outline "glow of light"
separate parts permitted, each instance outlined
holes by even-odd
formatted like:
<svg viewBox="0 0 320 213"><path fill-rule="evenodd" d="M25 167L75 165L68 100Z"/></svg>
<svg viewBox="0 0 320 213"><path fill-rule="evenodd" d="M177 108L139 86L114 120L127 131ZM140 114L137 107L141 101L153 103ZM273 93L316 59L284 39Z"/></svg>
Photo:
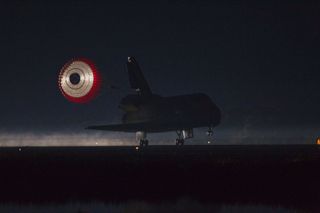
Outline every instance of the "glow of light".
<svg viewBox="0 0 320 213"><path fill-rule="evenodd" d="M212 141L208 141L208 144L212 143L210 142Z"/></svg>
<svg viewBox="0 0 320 213"><path fill-rule="evenodd" d="M120 134L106 135L99 132L93 132L85 133L87 132L64 133L55 132L45 133L33 133L29 132L23 133L0 133L0 147L15 147L18 152L20 147L22 152L22 147L29 146L77 146L131 146L137 144L133 137L125 135L125 138Z"/></svg>
<svg viewBox="0 0 320 213"><path fill-rule="evenodd" d="M139 148L137 145L135 148L138 152Z"/></svg>
<svg viewBox="0 0 320 213"><path fill-rule="evenodd" d="M320 145L320 137L318 138L316 143L318 144L316 145Z"/></svg>

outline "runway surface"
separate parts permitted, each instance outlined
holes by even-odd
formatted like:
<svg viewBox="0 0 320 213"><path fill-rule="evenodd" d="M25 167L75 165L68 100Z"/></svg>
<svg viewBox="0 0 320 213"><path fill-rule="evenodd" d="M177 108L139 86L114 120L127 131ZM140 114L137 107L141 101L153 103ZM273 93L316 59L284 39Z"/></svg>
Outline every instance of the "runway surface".
<svg viewBox="0 0 320 213"><path fill-rule="evenodd" d="M170 146L151 146L138 149L134 146L124 147L6 147L0 148L0 202L30 202L34 203L51 202L65 202L69 200L114 202L128 200L173 200L184 197L211 203L260 203L268 205L279 205L301 209L318 209L320 201L320 189L319 185L320 175L320 146L314 145L222 145L190 146L186 145L182 147Z"/></svg>

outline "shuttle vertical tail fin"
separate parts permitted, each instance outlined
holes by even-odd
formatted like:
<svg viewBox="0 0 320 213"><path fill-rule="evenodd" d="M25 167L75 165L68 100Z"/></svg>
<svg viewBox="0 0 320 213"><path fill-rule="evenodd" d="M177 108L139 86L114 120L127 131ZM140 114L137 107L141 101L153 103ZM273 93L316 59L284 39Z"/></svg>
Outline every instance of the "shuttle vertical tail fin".
<svg viewBox="0 0 320 213"><path fill-rule="evenodd" d="M137 61L132 57L128 57L127 66L129 78L129 80L131 88L135 89L140 95L145 96L150 96L152 93L150 88L141 70Z"/></svg>

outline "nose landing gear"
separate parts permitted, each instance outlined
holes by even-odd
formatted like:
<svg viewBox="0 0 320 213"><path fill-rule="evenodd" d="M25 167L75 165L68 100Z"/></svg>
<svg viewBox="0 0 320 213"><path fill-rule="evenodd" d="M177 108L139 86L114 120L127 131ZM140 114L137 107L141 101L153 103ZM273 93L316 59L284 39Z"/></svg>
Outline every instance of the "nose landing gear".
<svg viewBox="0 0 320 213"><path fill-rule="evenodd" d="M213 128L211 126L208 128L208 132L207 130L206 134L208 138L208 142L206 143L210 144L211 144L211 143L213 139L212 135L213 137Z"/></svg>

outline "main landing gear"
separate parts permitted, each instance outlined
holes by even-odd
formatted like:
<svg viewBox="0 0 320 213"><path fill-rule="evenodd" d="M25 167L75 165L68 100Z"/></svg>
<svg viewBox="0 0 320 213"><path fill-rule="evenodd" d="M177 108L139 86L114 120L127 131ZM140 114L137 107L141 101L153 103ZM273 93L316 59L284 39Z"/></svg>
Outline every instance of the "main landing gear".
<svg viewBox="0 0 320 213"><path fill-rule="evenodd" d="M182 139L176 139L176 145L179 146L183 146L184 145L184 141L186 140Z"/></svg>
<svg viewBox="0 0 320 213"><path fill-rule="evenodd" d="M140 139L139 144L140 142L140 147L144 147L148 146L149 141L146 139Z"/></svg>
<svg viewBox="0 0 320 213"><path fill-rule="evenodd" d="M181 146L184 145L184 141L185 141L183 137L182 132L181 130L177 130L176 132L178 136L178 138L176 140L176 144L177 146Z"/></svg>
<svg viewBox="0 0 320 213"><path fill-rule="evenodd" d="M146 138L147 135L146 132L142 131L138 131L137 133L136 131L136 140L140 142L139 143L140 147L144 147L148 146L149 142Z"/></svg>
<svg viewBox="0 0 320 213"><path fill-rule="evenodd" d="M183 146L186 139L193 138L193 129L183 129L181 130L177 130L176 132L178 136L178 137L175 141L177 146ZM149 142L146 137L147 137L147 133L143 131L140 131L136 132L136 141L139 142L140 147L147 147L149 144ZM208 130L206 133L209 138L208 139L208 144L210 144L212 139L211 137L213 136L213 128L211 127L210 126Z"/></svg>
<svg viewBox="0 0 320 213"><path fill-rule="evenodd" d="M178 138L176 140L176 145L178 146L182 146L184 145L185 139L192 138L193 136L193 129L185 129L181 130L177 130L176 132L178 136Z"/></svg>

